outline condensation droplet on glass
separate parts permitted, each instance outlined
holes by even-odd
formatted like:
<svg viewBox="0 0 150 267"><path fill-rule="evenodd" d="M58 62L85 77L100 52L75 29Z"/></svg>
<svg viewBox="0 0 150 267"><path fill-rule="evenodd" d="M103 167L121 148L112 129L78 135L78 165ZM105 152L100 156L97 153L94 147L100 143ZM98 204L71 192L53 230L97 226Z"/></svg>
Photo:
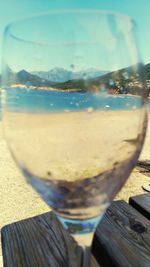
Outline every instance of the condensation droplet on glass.
<svg viewBox="0 0 150 267"><path fill-rule="evenodd" d="M104 84L102 84L101 86L100 84L100 89L101 93L106 93L107 91L107 90Z"/></svg>
<svg viewBox="0 0 150 267"><path fill-rule="evenodd" d="M114 85L114 82L111 78L109 81L109 85Z"/></svg>
<svg viewBox="0 0 150 267"><path fill-rule="evenodd" d="M85 71L83 74L83 79L86 79L87 77L87 73Z"/></svg>
<svg viewBox="0 0 150 267"><path fill-rule="evenodd" d="M129 75L128 72L123 72L122 75L126 80L129 79Z"/></svg>
<svg viewBox="0 0 150 267"><path fill-rule="evenodd" d="M74 64L70 64L70 67L71 69L75 69L75 65Z"/></svg>
<svg viewBox="0 0 150 267"><path fill-rule="evenodd" d="M89 107L85 110L89 113L92 113L94 110L94 108L90 107Z"/></svg>
<svg viewBox="0 0 150 267"><path fill-rule="evenodd" d="M133 105L132 110L136 110L137 108L138 107L134 106Z"/></svg>

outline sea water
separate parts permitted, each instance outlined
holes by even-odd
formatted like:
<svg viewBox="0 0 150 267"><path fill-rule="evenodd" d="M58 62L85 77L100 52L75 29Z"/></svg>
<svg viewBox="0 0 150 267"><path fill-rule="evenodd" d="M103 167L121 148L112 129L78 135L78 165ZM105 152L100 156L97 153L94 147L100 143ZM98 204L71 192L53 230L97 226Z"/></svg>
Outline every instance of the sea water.
<svg viewBox="0 0 150 267"><path fill-rule="evenodd" d="M37 90L20 88L11 89L7 88L4 93L7 100L6 104L8 108L14 111L27 112L52 112L69 111L73 111L89 109L89 111L96 110L125 110L134 109L138 108L141 104L141 99L137 96L119 95L99 94L95 94L88 92L69 92L41 90ZM150 99L149 101L149 107L150 105Z"/></svg>

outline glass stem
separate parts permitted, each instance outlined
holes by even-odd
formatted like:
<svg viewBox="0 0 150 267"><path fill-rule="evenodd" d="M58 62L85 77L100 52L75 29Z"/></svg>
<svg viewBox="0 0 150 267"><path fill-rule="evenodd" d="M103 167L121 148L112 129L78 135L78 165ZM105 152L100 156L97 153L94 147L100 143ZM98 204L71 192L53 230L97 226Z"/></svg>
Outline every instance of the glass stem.
<svg viewBox="0 0 150 267"><path fill-rule="evenodd" d="M93 239L94 234L96 227L99 222L101 218L101 216L96 217L94 218L83 220L73 220L56 215L66 230L70 233L73 238L74 241L71 247L69 247L69 251L70 263L69 267L90 267L91 265L91 246Z"/></svg>
<svg viewBox="0 0 150 267"><path fill-rule="evenodd" d="M86 247L80 247L81 249L81 253L79 257L79 260L78 267L90 267L91 265L91 247L84 246Z"/></svg>
<svg viewBox="0 0 150 267"><path fill-rule="evenodd" d="M91 245L87 246L79 244L80 243L73 242L71 247L69 247L69 255L68 253L69 259L68 257L69 263L69 267L90 267L91 265ZM92 243L92 240L91 241Z"/></svg>

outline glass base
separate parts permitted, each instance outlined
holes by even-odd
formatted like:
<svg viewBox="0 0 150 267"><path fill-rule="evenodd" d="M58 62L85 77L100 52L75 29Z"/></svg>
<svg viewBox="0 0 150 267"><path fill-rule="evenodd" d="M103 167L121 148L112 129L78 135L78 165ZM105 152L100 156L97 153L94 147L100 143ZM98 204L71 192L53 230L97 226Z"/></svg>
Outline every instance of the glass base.
<svg viewBox="0 0 150 267"><path fill-rule="evenodd" d="M69 231L69 232L77 243L81 246L83 247L87 246L91 246L92 241L95 230L102 217L103 216L99 216L92 218L84 220L72 220L61 216L57 214L57 216L59 220L65 229Z"/></svg>

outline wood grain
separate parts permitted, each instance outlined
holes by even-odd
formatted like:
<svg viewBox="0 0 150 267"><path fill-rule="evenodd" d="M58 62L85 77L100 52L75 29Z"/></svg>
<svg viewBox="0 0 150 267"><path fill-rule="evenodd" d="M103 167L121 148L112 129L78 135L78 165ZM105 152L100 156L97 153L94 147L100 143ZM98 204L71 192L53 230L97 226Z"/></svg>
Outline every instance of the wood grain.
<svg viewBox="0 0 150 267"><path fill-rule="evenodd" d="M49 212L38 216L5 226L2 230L2 247L3 253L4 267L72 267L77 266L77 258L79 257L80 251L77 251L76 244L66 231L62 227L52 212ZM92 267L99 267L96 261L92 257Z"/></svg>
<svg viewBox="0 0 150 267"><path fill-rule="evenodd" d="M143 194L136 196L130 197L129 202L130 206L131 205L141 213L148 219L150 220L150 193L145 193L147 194Z"/></svg>
<svg viewBox="0 0 150 267"><path fill-rule="evenodd" d="M124 267L150 267L150 222L143 216L133 208L124 201L115 201L108 210L99 226L98 226L93 244L93 252L95 256L101 264L101 266L108 266L115 267L119 266Z"/></svg>
<svg viewBox="0 0 150 267"><path fill-rule="evenodd" d="M72 239L57 220L54 214L50 212L6 226L2 230L2 246L4 263L4 267L72 267L76 266L77 260L79 254L76 249L76 245ZM103 267L150 267L150 222L132 207L123 201L116 201L111 205L97 229L93 244L92 251L96 259L92 258L92 267L98 267L99 263Z"/></svg>

